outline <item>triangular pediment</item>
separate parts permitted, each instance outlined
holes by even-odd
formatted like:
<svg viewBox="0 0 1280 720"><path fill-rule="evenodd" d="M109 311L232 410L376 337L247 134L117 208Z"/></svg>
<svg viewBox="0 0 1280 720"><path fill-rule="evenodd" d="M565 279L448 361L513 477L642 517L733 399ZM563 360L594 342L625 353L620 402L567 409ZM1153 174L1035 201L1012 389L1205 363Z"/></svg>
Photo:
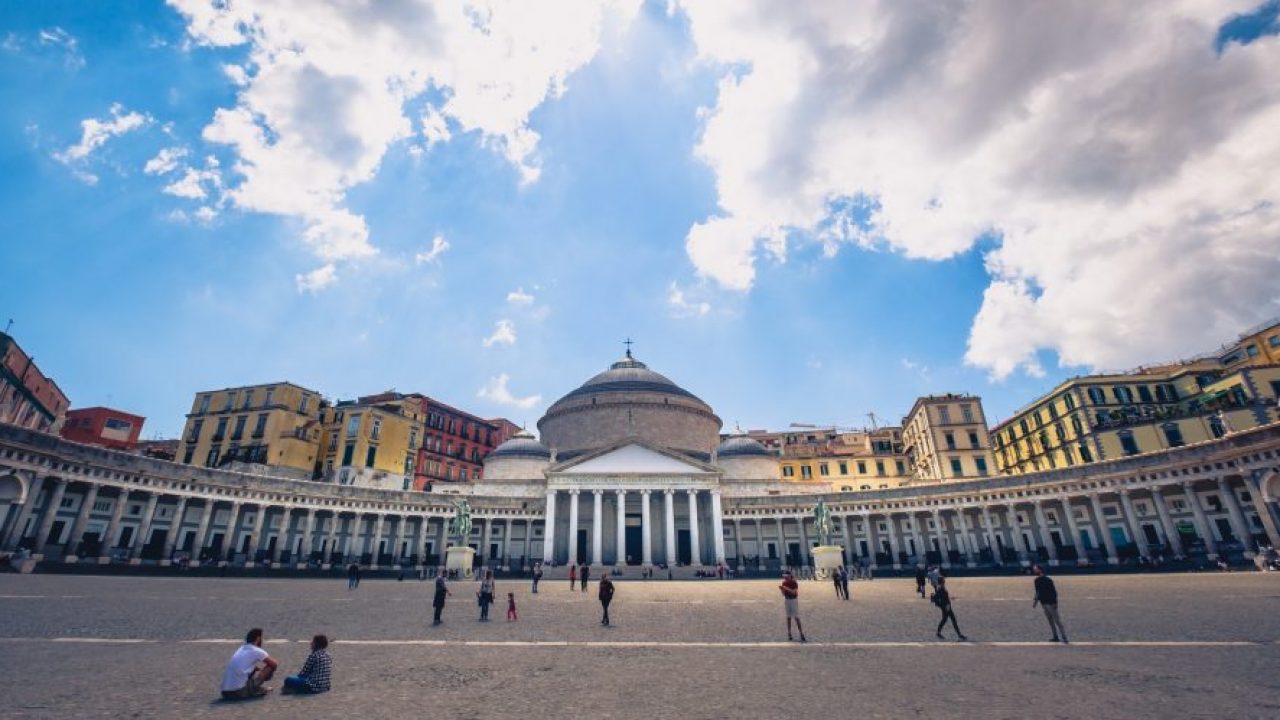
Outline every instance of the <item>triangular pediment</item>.
<svg viewBox="0 0 1280 720"><path fill-rule="evenodd" d="M552 473L577 475L651 474L668 475L713 474L717 471L712 466L637 442L630 442L571 460L551 470Z"/></svg>

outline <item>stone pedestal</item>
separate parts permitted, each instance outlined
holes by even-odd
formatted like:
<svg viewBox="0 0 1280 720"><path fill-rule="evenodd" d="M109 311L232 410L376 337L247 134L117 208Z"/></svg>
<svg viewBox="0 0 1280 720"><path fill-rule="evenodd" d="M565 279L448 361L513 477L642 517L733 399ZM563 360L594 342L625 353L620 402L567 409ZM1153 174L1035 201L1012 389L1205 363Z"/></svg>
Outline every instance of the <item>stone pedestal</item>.
<svg viewBox="0 0 1280 720"><path fill-rule="evenodd" d="M843 565L842 546L814 546L812 552L815 574L824 578L829 577L832 572Z"/></svg>
<svg viewBox="0 0 1280 720"><path fill-rule="evenodd" d="M473 573L472 569L476 552L473 548L462 546L452 546L447 548L446 553L446 570L451 571L458 571L458 577L471 577Z"/></svg>

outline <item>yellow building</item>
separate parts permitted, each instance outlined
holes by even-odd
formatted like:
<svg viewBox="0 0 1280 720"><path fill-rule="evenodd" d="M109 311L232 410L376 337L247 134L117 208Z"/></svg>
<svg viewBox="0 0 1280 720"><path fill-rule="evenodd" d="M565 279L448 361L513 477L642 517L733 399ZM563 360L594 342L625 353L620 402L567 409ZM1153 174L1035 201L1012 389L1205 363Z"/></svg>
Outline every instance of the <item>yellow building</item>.
<svg viewBox="0 0 1280 720"><path fill-rule="evenodd" d="M890 488L905 485L910 479L905 456L902 452L901 428L892 427L854 430L828 427L784 432L750 431L747 435L779 454L779 477L786 482L810 482L827 484L837 493Z"/></svg>
<svg viewBox="0 0 1280 720"><path fill-rule="evenodd" d="M352 401L342 401L324 410L323 423L321 480L345 485L404 490L412 489L419 444L423 436L425 409L422 397L389 392Z"/></svg>
<svg viewBox="0 0 1280 720"><path fill-rule="evenodd" d="M200 392L195 395L176 456L181 463L252 471L259 467L270 468L273 473L301 479L312 479L316 467L320 437L319 419L324 404L319 392L286 382Z"/></svg>
<svg viewBox="0 0 1280 720"><path fill-rule="evenodd" d="M1221 350L1186 361L1139 368L1131 372L1077 377L1065 381L993 429L997 468L1004 474L1020 474L1139 454L1211 439L1278 420L1276 404L1280 388L1280 323L1272 322L1252 330Z"/></svg>
<svg viewBox="0 0 1280 720"><path fill-rule="evenodd" d="M919 397L904 420L902 432L903 446L913 482L937 482L987 476L993 473L994 467L987 424L980 397L962 394L949 394Z"/></svg>

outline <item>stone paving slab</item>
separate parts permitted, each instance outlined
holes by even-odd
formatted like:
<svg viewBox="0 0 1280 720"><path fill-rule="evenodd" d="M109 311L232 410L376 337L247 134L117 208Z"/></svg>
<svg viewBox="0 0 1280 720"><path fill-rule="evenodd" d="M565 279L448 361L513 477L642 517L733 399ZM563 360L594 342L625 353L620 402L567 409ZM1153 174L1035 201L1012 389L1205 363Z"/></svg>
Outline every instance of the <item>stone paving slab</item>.
<svg viewBox="0 0 1280 720"><path fill-rule="evenodd" d="M852 603L837 601L826 583L802 582L802 611L812 645L787 644L776 585L773 581L619 582L614 627L600 628L594 596L547 583L535 597L523 583L502 583L499 592L517 592L520 620L477 623L472 583L456 583L444 626L430 628L429 584L367 581L355 592L333 581L0 576L0 717L319 717L357 714L363 717L542 717L553 716L734 718L788 715L846 717L1278 717L1280 707L1280 574L1223 574L1060 578L1063 618L1077 643L1049 646L1043 615L1030 607L1030 578L953 579L957 614L973 645L932 639L938 612L903 579L854 583ZM251 623L267 628L268 650L293 672L306 656L303 641L316 631L334 637L334 691L320 697L274 697L242 705L216 701L216 682L236 640Z"/></svg>

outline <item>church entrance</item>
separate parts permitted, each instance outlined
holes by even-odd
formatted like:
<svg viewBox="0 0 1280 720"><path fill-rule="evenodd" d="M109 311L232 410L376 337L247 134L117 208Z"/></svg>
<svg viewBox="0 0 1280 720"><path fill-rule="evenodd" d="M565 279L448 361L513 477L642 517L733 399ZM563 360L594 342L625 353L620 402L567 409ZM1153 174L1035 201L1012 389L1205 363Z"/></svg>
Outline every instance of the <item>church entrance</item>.
<svg viewBox="0 0 1280 720"><path fill-rule="evenodd" d="M691 562L691 548L690 531L686 529L677 531L677 562L684 565L689 565Z"/></svg>
<svg viewBox="0 0 1280 720"><path fill-rule="evenodd" d="M643 545L642 528L638 526L629 526L625 528L625 543L624 556L626 564L631 565L640 565L643 559Z"/></svg>
<svg viewBox="0 0 1280 720"><path fill-rule="evenodd" d="M577 532L576 542L578 563L586 562L588 558L587 552L588 546L588 531L580 528Z"/></svg>

